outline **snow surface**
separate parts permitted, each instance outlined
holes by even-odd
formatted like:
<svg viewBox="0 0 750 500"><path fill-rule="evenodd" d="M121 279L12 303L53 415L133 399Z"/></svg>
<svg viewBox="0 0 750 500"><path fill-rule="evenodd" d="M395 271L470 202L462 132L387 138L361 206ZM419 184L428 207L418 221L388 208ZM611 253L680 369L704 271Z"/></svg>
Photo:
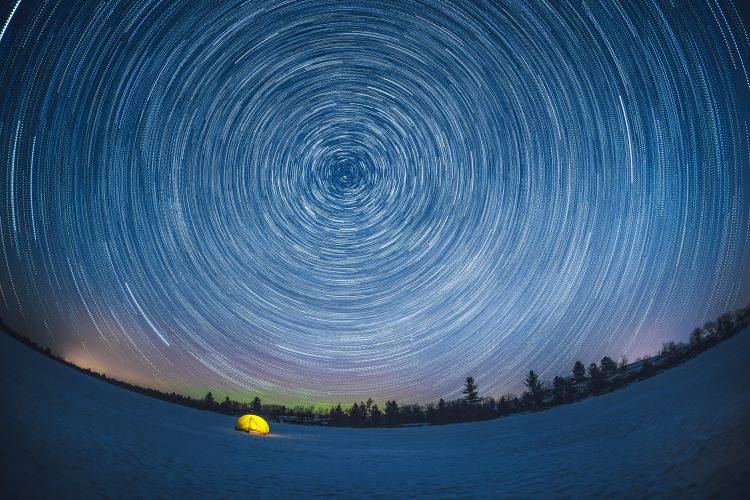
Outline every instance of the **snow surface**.
<svg viewBox="0 0 750 500"><path fill-rule="evenodd" d="M0 497L27 497L182 497L365 496L588 496L608 494L617 497L634 496L741 497L750 485L750 328L696 358L651 379L610 394L542 412L477 423L390 429L356 429L311 427L271 423L271 436L255 436L233 431L234 418L173 405L116 387L78 372L49 359L4 335L0 335L0 381L3 390L0 411L0 451L2 459Z"/></svg>

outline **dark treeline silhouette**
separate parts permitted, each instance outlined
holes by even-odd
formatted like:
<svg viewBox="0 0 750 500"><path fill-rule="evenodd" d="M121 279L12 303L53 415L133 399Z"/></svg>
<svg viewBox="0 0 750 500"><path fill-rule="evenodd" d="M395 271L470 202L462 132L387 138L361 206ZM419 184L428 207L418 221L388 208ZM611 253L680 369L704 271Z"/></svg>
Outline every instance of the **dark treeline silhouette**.
<svg viewBox="0 0 750 500"><path fill-rule="evenodd" d="M534 370L529 371L524 380L525 390L520 397L510 394L497 399L479 396L479 389L473 377L467 377L462 391L464 398L448 401L441 399L435 404L399 406L395 401L387 401L384 414L369 400L365 403L355 403L347 411L339 405L330 411L328 419L322 410L317 416L318 421L334 426L396 426L412 424L440 424L462 422L495 418L523 412L540 410L576 401L623 387L634 381L650 377L687 360L736 333L750 323L750 305L731 313L725 313L715 321L706 323L702 328L696 328L690 335L689 343L665 342L659 354L635 360L631 364L623 355L619 362L608 356L603 357L598 364L592 361L587 368L581 361L576 361L569 375L557 375L550 383L545 383Z"/></svg>
<svg viewBox="0 0 750 500"><path fill-rule="evenodd" d="M274 421L312 425L363 427L393 427L409 425L443 424L492 419L517 413L540 410L576 401L624 387L634 381L650 377L687 360L735 334L750 323L750 304L747 307L723 314L719 318L691 331L688 343L665 342L658 354L629 362L623 355L618 363L608 356L603 357L598 364L592 361L587 368L581 361L576 361L569 375L558 375L550 382L543 382L534 370L529 371L524 380L525 389L521 396L509 394L498 399L480 396L477 382L470 375L465 381L462 391L463 398L447 401L441 398L436 403L399 405L395 400L387 401L382 409L371 399L354 403L346 409L340 403L331 409L300 406L290 408L283 405L265 404L257 396L248 402L238 402L227 397L218 402L210 391L201 399L139 386L108 377L102 373L79 367L53 354L48 347L42 347L11 329L0 319L0 328L13 337L43 354L91 376L130 390L167 401L202 410L207 410L229 415L252 413L262 415Z"/></svg>

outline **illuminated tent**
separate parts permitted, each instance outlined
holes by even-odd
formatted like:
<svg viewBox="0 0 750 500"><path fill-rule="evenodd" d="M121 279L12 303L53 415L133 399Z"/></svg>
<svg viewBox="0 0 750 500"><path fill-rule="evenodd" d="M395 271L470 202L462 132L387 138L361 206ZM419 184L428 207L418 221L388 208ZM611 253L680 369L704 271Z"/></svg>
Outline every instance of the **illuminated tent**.
<svg viewBox="0 0 750 500"><path fill-rule="evenodd" d="M244 431L249 433L265 435L270 432L269 424L260 416L249 414L247 414L240 417L236 420L235 427L236 430Z"/></svg>

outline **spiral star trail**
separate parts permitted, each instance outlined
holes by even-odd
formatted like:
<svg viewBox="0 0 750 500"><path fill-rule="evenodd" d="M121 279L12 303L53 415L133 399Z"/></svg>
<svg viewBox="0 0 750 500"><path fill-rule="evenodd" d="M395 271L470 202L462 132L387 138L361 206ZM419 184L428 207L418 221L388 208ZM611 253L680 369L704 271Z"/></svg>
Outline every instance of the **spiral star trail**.
<svg viewBox="0 0 750 500"><path fill-rule="evenodd" d="M523 372L533 368L547 378L569 372L574 361L653 353L666 340L685 340L692 328L750 300L749 34L736 5L729 1L545 2L334 1L254 2L223 1L37 2L7 2L0 18L0 150L2 154L0 309L5 320L75 362L139 384L197 395L209 390L243 400L259 394L267 402L337 403L369 397L421 403L458 396L463 379L473 374L485 396L519 390Z"/></svg>

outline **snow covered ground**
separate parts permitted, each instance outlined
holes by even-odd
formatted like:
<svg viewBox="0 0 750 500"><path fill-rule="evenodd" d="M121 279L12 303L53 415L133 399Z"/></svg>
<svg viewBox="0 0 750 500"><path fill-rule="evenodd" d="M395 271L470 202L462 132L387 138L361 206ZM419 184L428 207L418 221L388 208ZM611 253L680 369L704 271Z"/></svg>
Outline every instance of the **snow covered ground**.
<svg viewBox="0 0 750 500"><path fill-rule="evenodd" d="M224 497L325 496L588 496L608 494L616 496L742 497L750 484L750 328L707 352L661 375L610 394L543 412L478 423L393 429L340 429L272 424L270 437L253 436L233 431L234 418L177 406L118 388L65 367L0 334L0 382L3 391L0 412L0 497L65 497L220 496Z"/></svg>

